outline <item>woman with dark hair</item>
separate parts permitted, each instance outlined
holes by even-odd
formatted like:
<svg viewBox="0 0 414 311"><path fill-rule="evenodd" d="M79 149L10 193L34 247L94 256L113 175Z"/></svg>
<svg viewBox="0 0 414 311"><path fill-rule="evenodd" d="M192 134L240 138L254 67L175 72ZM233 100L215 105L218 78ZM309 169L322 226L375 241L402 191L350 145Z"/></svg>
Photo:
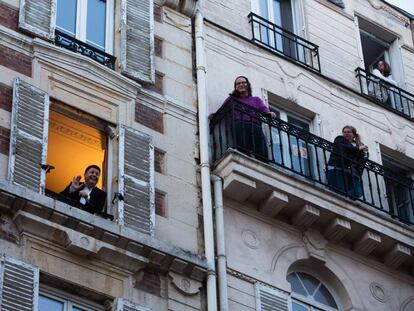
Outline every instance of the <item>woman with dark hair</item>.
<svg viewBox="0 0 414 311"><path fill-rule="evenodd" d="M235 145L238 150L248 154L252 153L261 160L266 161L268 160L266 141L261 126L261 122L252 111L242 111L242 109L238 109L236 103L234 116L235 124ZM244 76L238 76L234 82L234 89L228 98L224 101L223 106L234 102L248 106L266 114L272 118L276 117L275 113L270 111L260 98L252 95L252 89L249 80Z"/></svg>
<svg viewBox="0 0 414 311"><path fill-rule="evenodd" d="M327 174L328 184L333 188L340 191L342 193L344 192L354 199L360 198L363 194L361 177L363 172L363 162L367 159L368 153L368 147L361 142L361 138L354 126L347 125L342 128L342 135L336 137L333 144L333 152L332 152L328 162L328 169Z"/></svg>
<svg viewBox="0 0 414 311"><path fill-rule="evenodd" d="M370 92L378 99L382 102L391 105L390 96L390 91L389 91L392 86L398 86L396 81L393 80L391 73L391 69L389 64L383 60L379 60L374 69L372 74L379 78L379 80L374 82L371 87ZM389 85L383 83L383 81L387 82Z"/></svg>

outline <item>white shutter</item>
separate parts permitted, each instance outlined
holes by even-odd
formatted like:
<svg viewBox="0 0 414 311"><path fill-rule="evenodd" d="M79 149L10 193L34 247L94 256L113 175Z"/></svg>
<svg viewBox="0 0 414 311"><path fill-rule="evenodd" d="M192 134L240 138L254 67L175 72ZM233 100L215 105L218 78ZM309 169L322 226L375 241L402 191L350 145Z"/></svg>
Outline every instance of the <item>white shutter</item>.
<svg viewBox="0 0 414 311"><path fill-rule="evenodd" d="M45 171L41 166L46 164L49 109L49 98L48 94L30 84L19 79L16 79L14 84L10 142L10 148L8 178L13 183L24 186L37 192L43 192L45 184Z"/></svg>
<svg viewBox="0 0 414 311"><path fill-rule="evenodd" d="M130 227L143 233L152 235L155 221L155 211L154 202L155 198L154 183L154 148L152 138L145 134L128 127L121 126L119 130L119 177L118 179L119 191L124 198L119 203L118 215L120 224Z"/></svg>
<svg viewBox="0 0 414 311"><path fill-rule="evenodd" d="M50 40L54 40L54 36L56 17L56 0L20 0L19 25L20 28L25 30L38 36Z"/></svg>
<svg viewBox="0 0 414 311"><path fill-rule="evenodd" d="M114 304L114 306L113 311L152 311L152 309L151 309L134 304L122 298L117 298Z"/></svg>
<svg viewBox="0 0 414 311"><path fill-rule="evenodd" d="M155 79L154 54L154 39L153 16L153 0L121 0L121 45L120 64L122 73L127 76L133 79L149 83L154 83Z"/></svg>
<svg viewBox="0 0 414 311"><path fill-rule="evenodd" d="M4 255L1 262L0 273L0 311L37 311L37 306L39 282L39 269L33 266L16 259Z"/></svg>
<svg viewBox="0 0 414 311"><path fill-rule="evenodd" d="M256 291L256 311L289 311L288 301L290 296L286 293L276 289L266 287L257 283L255 284Z"/></svg>

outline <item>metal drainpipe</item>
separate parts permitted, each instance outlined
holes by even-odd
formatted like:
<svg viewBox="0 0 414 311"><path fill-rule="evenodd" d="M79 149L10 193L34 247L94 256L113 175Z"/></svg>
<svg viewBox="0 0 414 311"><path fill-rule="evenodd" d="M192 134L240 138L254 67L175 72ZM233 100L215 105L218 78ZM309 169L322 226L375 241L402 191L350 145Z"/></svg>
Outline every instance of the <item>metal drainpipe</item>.
<svg viewBox="0 0 414 311"><path fill-rule="evenodd" d="M213 182L214 190L215 218L216 237L217 253L217 267L218 279L219 299L219 303L220 311L228 311L228 304L227 281L227 268L225 247L224 228L224 215L223 198L223 194L222 179L212 173L211 178Z"/></svg>
<svg viewBox="0 0 414 311"><path fill-rule="evenodd" d="M204 236L205 250L205 254L207 262L207 305L208 311L217 311L217 296L214 247L213 217L212 208L210 172L209 157L209 129L207 109L206 80L206 72L205 59L203 17L200 11L197 10L195 18L196 67L197 77L198 114L199 120L199 133L201 182L203 213Z"/></svg>

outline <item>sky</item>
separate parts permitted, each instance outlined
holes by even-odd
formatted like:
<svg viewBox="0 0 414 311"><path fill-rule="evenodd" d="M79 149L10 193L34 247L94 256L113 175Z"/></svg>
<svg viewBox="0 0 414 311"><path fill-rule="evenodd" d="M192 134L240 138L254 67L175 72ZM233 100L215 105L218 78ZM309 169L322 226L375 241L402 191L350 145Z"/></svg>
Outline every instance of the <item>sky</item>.
<svg viewBox="0 0 414 311"><path fill-rule="evenodd" d="M414 0L386 0L387 2L392 4L414 15Z"/></svg>

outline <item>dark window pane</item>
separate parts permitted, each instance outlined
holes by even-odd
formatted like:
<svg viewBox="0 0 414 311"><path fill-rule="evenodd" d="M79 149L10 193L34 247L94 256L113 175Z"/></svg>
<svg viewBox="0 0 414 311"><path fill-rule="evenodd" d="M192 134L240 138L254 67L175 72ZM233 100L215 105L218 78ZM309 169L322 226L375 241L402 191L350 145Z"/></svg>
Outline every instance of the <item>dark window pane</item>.
<svg viewBox="0 0 414 311"><path fill-rule="evenodd" d="M332 296L324 285L322 285L319 289L314 297L315 300L321 303L332 307L337 308L337 306Z"/></svg>
<svg viewBox="0 0 414 311"><path fill-rule="evenodd" d="M64 305L64 303L59 301L45 296L39 295L38 306L38 310L41 311L63 311Z"/></svg>
<svg viewBox="0 0 414 311"><path fill-rule="evenodd" d="M77 4L77 0L57 0L57 11L56 22L57 28L73 36L77 35L76 34L76 18Z"/></svg>
<svg viewBox="0 0 414 311"><path fill-rule="evenodd" d="M288 275L287 280L291 285L292 289L293 292L306 296L308 295L297 277L295 273L290 273L292 274Z"/></svg>
<svg viewBox="0 0 414 311"><path fill-rule="evenodd" d="M316 288L320 282L314 278L307 274L303 273L298 273L299 278L301 279L305 287L309 294L309 295L313 296L314 293Z"/></svg>
<svg viewBox="0 0 414 311"><path fill-rule="evenodd" d="M106 1L102 0L88 0L87 17L87 36L86 34L87 43L89 43L104 50L105 48L106 21Z"/></svg>

